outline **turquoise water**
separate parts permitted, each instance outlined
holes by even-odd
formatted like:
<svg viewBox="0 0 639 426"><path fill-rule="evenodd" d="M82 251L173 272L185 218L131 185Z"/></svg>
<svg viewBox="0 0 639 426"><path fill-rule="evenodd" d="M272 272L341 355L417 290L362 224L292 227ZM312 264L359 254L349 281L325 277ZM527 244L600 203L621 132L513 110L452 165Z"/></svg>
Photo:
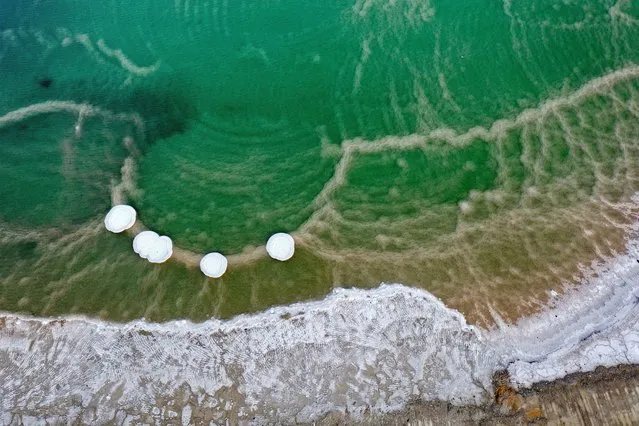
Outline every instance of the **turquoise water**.
<svg viewBox="0 0 639 426"><path fill-rule="evenodd" d="M609 255L619 248L635 209L632 199L637 183L639 112L639 52L639 7L628 1L379 1L239 1L217 0L112 2L11 0L0 6L0 309L48 315L76 311L113 319L225 316L324 295L335 286L374 286L385 280L424 287L475 319L486 304L505 311L544 297L544 291L578 274L578 265ZM130 236L108 234L100 224L118 190L136 208L144 225L169 236L187 254L161 266L148 265L132 253ZM278 230L295 233L299 249L293 261L281 264L247 254ZM210 250L236 256L223 280L205 280L191 260Z"/></svg>

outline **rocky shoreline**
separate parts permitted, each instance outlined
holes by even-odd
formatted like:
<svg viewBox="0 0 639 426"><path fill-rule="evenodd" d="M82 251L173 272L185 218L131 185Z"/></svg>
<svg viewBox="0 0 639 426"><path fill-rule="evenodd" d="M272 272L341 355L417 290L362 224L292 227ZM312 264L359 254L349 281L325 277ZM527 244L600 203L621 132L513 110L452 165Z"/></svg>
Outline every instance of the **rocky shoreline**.
<svg viewBox="0 0 639 426"><path fill-rule="evenodd" d="M543 313L486 331L467 323L463 315L427 292L397 284L384 284L373 290L337 289L323 300L276 307L260 313L239 316L231 320L211 319L199 324L183 321L156 323L139 320L123 324L76 316L53 319L0 313L0 423L8 425L33 424L180 424L184 425L345 424L395 425L402 424L639 424L639 245L635 240L624 254L599 269L597 274L554 301Z"/></svg>
<svg viewBox="0 0 639 426"><path fill-rule="evenodd" d="M542 315L492 330L481 330L466 323L464 317L428 293L396 284L371 290L339 289L323 300L275 308L259 314L239 316L229 321L211 320L197 324L181 321L158 324L140 320L120 325L83 317L50 319L20 316L13 314L0 315L0 424L50 424L263 425L270 424L363 425L436 424L639 424L639 306L635 295L639 276L634 248L630 259L626 256L589 285L565 296Z"/></svg>
<svg viewBox="0 0 639 426"><path fill-rule="evenodd" d="M444 401L414 402L399 412L381 415L368 414L362 419L354 420L347 414L329 414L314 424L318 426L341 425L483 425L629 425L639 423L639 365L632 364L606 368L600 367L591 372L570 374L563 378L548 382L539 382L528 388L516 389L511 386L506 372L496 373L494 377L494 400L489 404L478 406L466 406L458 407Z"/></svg>
<svg viewBox="0 0 639 426"><path fill-rule="evenodd" d="M305 424L316 426L399 425L417 426L436 425L575 425L630 425L639 423L639 363L606 368L600 367L591 372L571 374L563 378L548 382L539 382L528 388L516 389L510 384L507 373L503 371L496 373L493 379L494 397L490 403L478 406L457 406L445 401L415 401L400 411L384 414L366 412L363 416L346 413L331 413L314 422ZM211 414L207 408L194 405L187 418L179 415L180 408L173 406L176 401L165 400L159 396L158 401L169 414L176 410L172 418L159 419L151 412L145 419L149 424L174 425L181 424L185 425L238 424L248 426L254 424L286 424L236 419L211 423ZM85 424L86 416L80 406L72 416L33 417L22 414L3 419L7 425L48 424L62 424L66 423ZM129 424L126 420L118 422L112 424Z"/></svg>

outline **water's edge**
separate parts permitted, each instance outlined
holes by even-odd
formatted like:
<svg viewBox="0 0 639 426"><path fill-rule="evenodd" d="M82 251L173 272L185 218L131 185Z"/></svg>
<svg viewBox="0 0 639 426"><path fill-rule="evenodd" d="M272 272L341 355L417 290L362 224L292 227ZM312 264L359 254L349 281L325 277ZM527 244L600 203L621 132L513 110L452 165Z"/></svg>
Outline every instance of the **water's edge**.
<svg viewBox="0 0 639 426"><path fill-rule="evenodd" d="M544 382L522 389L517 392L507 389L496 390L494 401L482 405L452 406L446 401L430 401L413 403L399 411L385 414L371 413L355 420L347 414L332 413L313 423L314 426L342 425L347 426L383 425L392 426L461 425L491 424L506 425L538 424L567 425L603 425L636 424L639 420L639 364L610 367L598 367L595 371L577 373L549 382Z"/></svg>
<svg viewBox="0 0 639 426"><path fill-rule="evenodd" d="M581 285L558 298L542 314L487 331L466 323L464 316L425 291L387 283L374 290L337 289L324 300L274 308L255 315L243 315L229 321L211 320L199 324L183 321L152 323L140 320L120 325L84 317L36 318L6 313L0 314L0 409L5 425L25 418L98 423L157 422L179 416L186 423L196 418L216 422L227 419L254 422L310 422L330 412L346 412L356 418L368 412L392 412L416 401L448 401L455 405L482 404L492 399L492 376L498 370L507 369L514 384L521 387L602 366L639 363L639 241L634 238L620 256L596 267Z"/></svg>

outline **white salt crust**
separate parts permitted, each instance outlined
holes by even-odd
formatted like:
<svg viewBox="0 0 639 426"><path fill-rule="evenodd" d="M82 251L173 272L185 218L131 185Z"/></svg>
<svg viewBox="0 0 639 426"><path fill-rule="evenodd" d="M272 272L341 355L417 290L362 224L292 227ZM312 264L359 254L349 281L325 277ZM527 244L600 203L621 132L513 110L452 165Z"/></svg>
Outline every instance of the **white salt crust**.
<svg viewBox="0 0 639 426"><path fill-rule="evenodd" d="M3 385L0 402L6 424L17 411L29 416L48 412L85 413L98 397L100 410L92 411L92 423L107 422L125 409L131 421L141 421L160 396L170 399L184 389L204 407L220 414L269 422L309 422L330 411L347 411L356 417L366 410L382 413L399 409L412 400L447 400L456 405L486 402L491 396L491 376L496 370L507 368L513 381L520 386L561 377L572 372L593 370L596 366L639 361L639 250L633 242L624 255L597 269L597 274L574 291L555 298L555 305L542 314L488 331L466 324L464 317L425 291L394 284L371 290L337 289L322 301L299 303L225 321L149 323L140 320L121 325L77 316L64 317L64 321L4 314L4 325L0 329L0 381ZM158 419L171 415L158 408ZM183 419L192 416L185 404Z"/></svg>

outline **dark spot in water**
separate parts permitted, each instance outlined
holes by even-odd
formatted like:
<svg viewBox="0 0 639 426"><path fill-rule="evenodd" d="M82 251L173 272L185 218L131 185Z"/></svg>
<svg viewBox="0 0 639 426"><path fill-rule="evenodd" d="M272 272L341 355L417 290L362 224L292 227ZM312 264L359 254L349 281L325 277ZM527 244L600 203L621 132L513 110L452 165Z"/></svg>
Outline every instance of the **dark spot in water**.
<svg viewBox="0 0 639 426"><path fill-rule="evenodd" d="M245 105L228 103L224 103L217 108L217 114L221 116L236 116L241 115L245 113L247 109Z"/></svg>
<svg viewBox="0 0 639 426"><path fill-rule="evenodd" d="M38 81L38 83L41 87L45 88L49 88L52 84L53 83L53 79L49 78L43 78Z"/></svg>
<svg viewBox="0 0 639 426"><path fill-rule="evenodd" d="M154 80L152 84L142 86L121 88L112 86L112 82L80 77L71 81L65 81L64 88L64 100L93 105L118 114L137 114L144 122L144 138L147 143L151 143L184 132L197 114L196 108L188 98L188 92L185 88L185 82L171 77L160 80ZM43 78L37 81L40 86L45 88L54 84L54 80L50 78Z"/></svg>
<svg viewBox="0 0 639 426"><path fill-rule="evenodd" d="M15 266L21 262L31 261L39 255L38 244L36 241L23 241L19 242L11 242L1 245L0 246L0 259L4 259L0 264L0 277L7 271L12 271Z"/></svg>
<svg viewBox="0 0 639 426"><path fill-rule="evenodd" d="M176 134L183 133L186 129L190 121L195 115L195 109L189 101L175 89L170 88L139 89L130 94L125 104L115 108L118 111L126 110L140 114L145 122L145 128L147 140L152 141L164 139Z"/></svg>
<svg viewBox="0 0 639 426"><path fill-rule="evenodd" d="M35 241L23 241L21 242L17 242L11 245L11 251L19 258L23 259L28 258L35 255L39 244Z"/></svg>

